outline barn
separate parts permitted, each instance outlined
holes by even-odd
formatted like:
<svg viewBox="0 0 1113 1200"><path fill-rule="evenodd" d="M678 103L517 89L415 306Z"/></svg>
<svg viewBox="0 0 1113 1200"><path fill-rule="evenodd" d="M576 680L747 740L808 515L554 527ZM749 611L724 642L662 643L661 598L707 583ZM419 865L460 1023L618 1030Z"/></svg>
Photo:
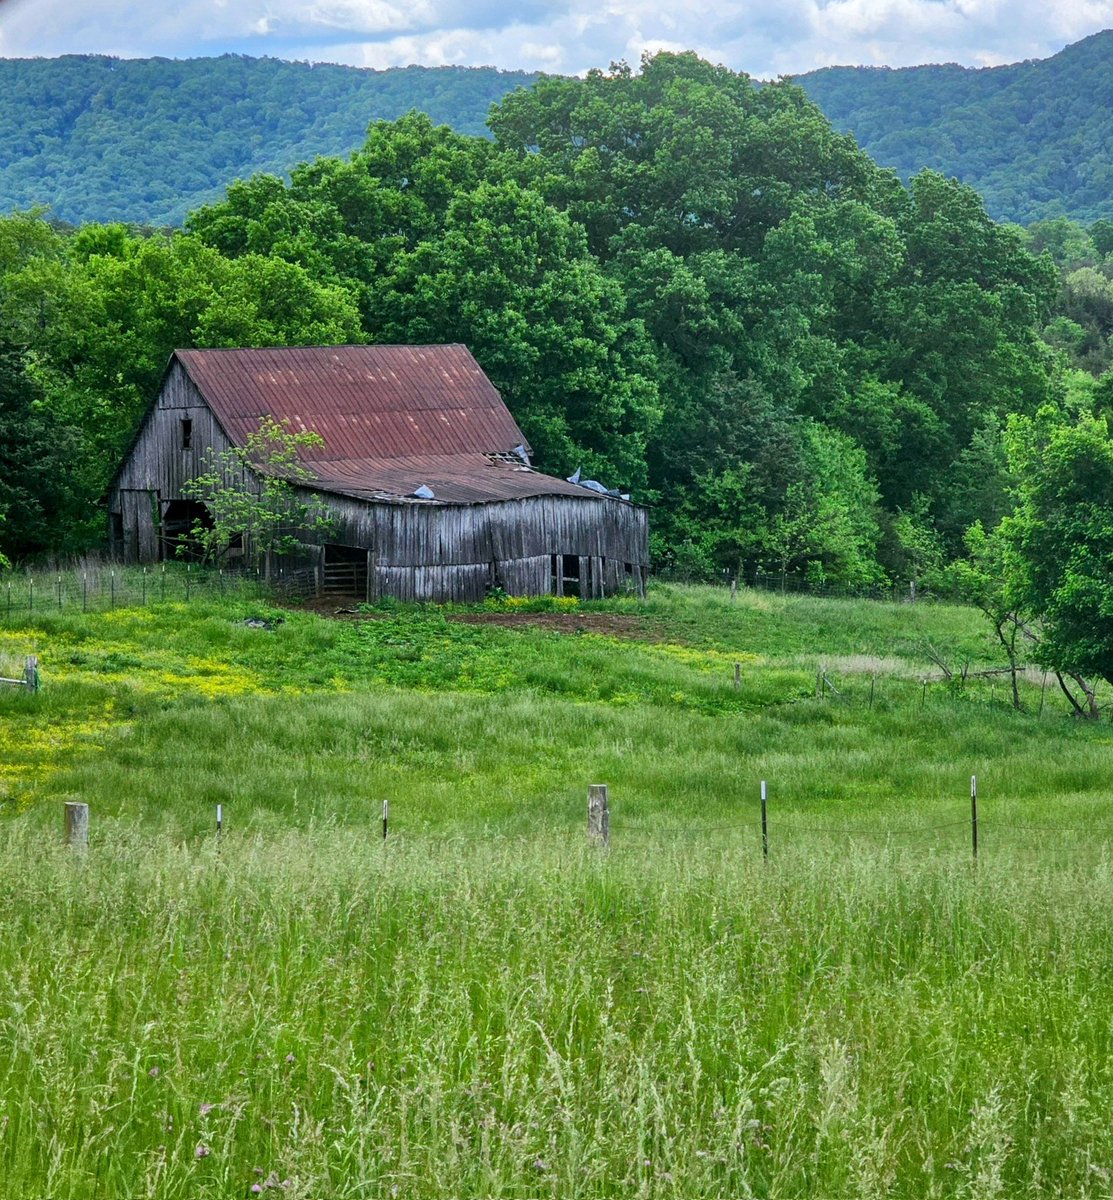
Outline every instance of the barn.
<svg viewBox="0 0 1113 1200"><path fill-rule="evenodd" d="M629 590L643 594L648 566L647 511L623 497L533 470L528 444L495 388L464 345L401 346L396 345L174 351L164 374L161 387L109 489L111 551L121 562L148 563L173 556L201 506L182 495L182 485L202 472L208 452L241 446L265 416L320 434L325 446L303 451L303 460L315 477L309 489L325 502L333 516L327 542L303 547L318 582L348 580L347 591L365 598L475 602L497 587L512 595L575 595L589 598Z"/></svg>

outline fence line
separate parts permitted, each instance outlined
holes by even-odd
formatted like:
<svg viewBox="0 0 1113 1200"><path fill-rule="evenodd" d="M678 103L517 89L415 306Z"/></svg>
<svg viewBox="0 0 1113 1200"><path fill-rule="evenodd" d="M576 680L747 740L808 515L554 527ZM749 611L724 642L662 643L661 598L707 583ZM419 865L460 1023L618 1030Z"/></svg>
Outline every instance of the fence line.
<svg viewBox="0 0 1113 1200"><path fill-rule="evenodd" d="M12 572L0 578L0 623L46 613L71 612L102 612L127 607L144 607L158 602L191 603L227 595L263 596L267 594L287 599L306 599L318 591L317 572L312 568L276 568L268 585L259 570L219 568L174 563L157 565L149 568L97 565L61 570Z"/></svg>

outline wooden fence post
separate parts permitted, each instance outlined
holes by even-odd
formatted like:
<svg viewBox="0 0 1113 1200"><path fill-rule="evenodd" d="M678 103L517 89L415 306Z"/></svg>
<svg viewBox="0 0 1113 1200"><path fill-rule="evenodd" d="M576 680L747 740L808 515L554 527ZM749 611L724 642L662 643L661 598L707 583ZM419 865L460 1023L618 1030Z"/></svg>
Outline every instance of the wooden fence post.
<svg viewBox="0 0 1113 1200"><path fill-rule="evenodd" d="M734 689L736 692L740 689L741 663L734 663Z"/></svg>
<svg viewBox="0 0 1113 1200"><path fill-rule="evenodd" d="M382 806L382 837L385 842L388 836L389 802L384 798Z"/></svg>
<svg viewBox="0 0 1113 1200"><path fill-rule="evenodd" d="M65 843L77 849L84 849L88 842L89 816L88 804L73 802L65 802L65 808L64 827L65 831Z"/></svg>
<svg viewBox="0 0 1113 1200"><path fill-rule="evenodd" d="M38 661L37 656L32 655L27 657L25 666L24 677L25 686L28 692L38 692L40 681L38 667Z"/></svg>
<svg viewBox="0 0 1113 1200"><path fill-rule="evenodd" d="M593 784L589 786L588 805L588 837L592 842L604 846L609 844L608 786L604 784Z"/></svg>
<svg viewBox="0 0 1113 1200"><path fill-rule="evenodd" d="M732 605L736 603L737 597L737 577L736 575L731 578L730 593L730 602Z"/></svg>

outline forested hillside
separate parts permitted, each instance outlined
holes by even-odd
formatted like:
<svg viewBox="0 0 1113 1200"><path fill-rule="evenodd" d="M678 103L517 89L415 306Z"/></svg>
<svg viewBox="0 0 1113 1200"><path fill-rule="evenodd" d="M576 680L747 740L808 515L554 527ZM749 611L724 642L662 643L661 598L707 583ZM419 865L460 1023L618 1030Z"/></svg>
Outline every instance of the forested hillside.
<svg viewBox="0 0 1113 1200"><path fill-rule="evenodd" d="M898 69L837 66L800 76L797 80L839 130L850 132L879 164L897 169L906 180L925 166L952 175L979 190L994 217L1022 223L1064 215L1084 221L1113 217L1113 29L1089 37L1048 59L977 70L951 64Z"/></svg>
<svg viewBox="0 0 1113 1200"><path fill-rule="evenodd" d="M97 56L68 56L56 59L0 60L0 211L48 204L54 218L71 222L117 220L152 225L180 225L189 209L216 197L230 181L262 170L283 173L297 163L322 155L347 154L360 145L372 120L393 119L415 108L465 134L483 134L490 104L536 77L525 73L482 69L413 67L381 71L225 55L219 58L126 60Z"/></svg>

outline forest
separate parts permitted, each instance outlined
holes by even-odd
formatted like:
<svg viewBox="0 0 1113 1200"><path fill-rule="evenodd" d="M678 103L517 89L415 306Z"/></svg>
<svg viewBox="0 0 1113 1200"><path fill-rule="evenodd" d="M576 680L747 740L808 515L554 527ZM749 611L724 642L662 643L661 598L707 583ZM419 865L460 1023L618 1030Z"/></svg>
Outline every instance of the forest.
<svg viewBox="0 0 1113 1200"><path fill-rule="evenodd" d="M227 54L216 58L130 60L90 55L43 59L0 59L0 211L48 204L55 219L181 226L189 211L220 198L228 183L261 171L285 176L293 166L322 156L347 155L363 142L370 121L398 119L413 108L468 135L486 136L488 108L510 92L534 84L538 75L490 68L398 68L382 71ZM833 66L795 79L840 132L850 132L879 165L895 169L905 182L925 166L970 184L983 196L992 217L1024 224L1064 216L1087 223L1113 215L1113 30L1082 40L1049 59L976 70L949 64L898 69Z"/></svg>
<svg viewBox="0 0 1113 1200"><path fill-rule="evenodd" d="M977 70L952 64L904 68L830 67L796 78L839 130L851 133L879 164L897 169L905 180L926 166L957 177L980 191L993 217L1023 223L1065 216L1084 222L1113 217L1113 161L1108 150L1113 141L1113 30L1105 30L1068 47L1051 58Z"/></svg>
<svg viewBox="0 0 1113 1200"><path fill-rule="evenodd" d="M180 225L191 208L218 198L230 181L262 170L284 174L296 163L322 155L347 154L362 142L371 120L396 118L415 108L465 134L484 135L488 108L510 90L532 83L536 75L485 68L411 66L381 71L226 54L219 57L190 59L121 59L97 55L68 55L53 59L0 59L0 210L48 205L54 218L74 223L117 220L155 226Z"/></svg>
<svg viewBox="0 0 1113 1200"><path fill-rule="evenodd" d="M465 342L502 393L546 471L567 475L580 468L650 505L656 565L700 579L765 570L859 588L892 580L955 590L988 612L1003 638L1040 634L1063 668L1113 678L1113 641L1095 619L1113 606L1109 350L1113 228L1047 221L1027 231L993 222L975 191L928 169L904 184L839 132L792 82L764 86L689 54L662 54L578 80L550 78L508 95L491 111L492 138L459 133L417 114L374 124L356 154L295 165L289 177L258 173L190 214L182 231L147 232L116 223L67 229L32 211L0 220L0 545L9 561L82 552L103 538L100 499L175 347L380 342Z"/></svg>

